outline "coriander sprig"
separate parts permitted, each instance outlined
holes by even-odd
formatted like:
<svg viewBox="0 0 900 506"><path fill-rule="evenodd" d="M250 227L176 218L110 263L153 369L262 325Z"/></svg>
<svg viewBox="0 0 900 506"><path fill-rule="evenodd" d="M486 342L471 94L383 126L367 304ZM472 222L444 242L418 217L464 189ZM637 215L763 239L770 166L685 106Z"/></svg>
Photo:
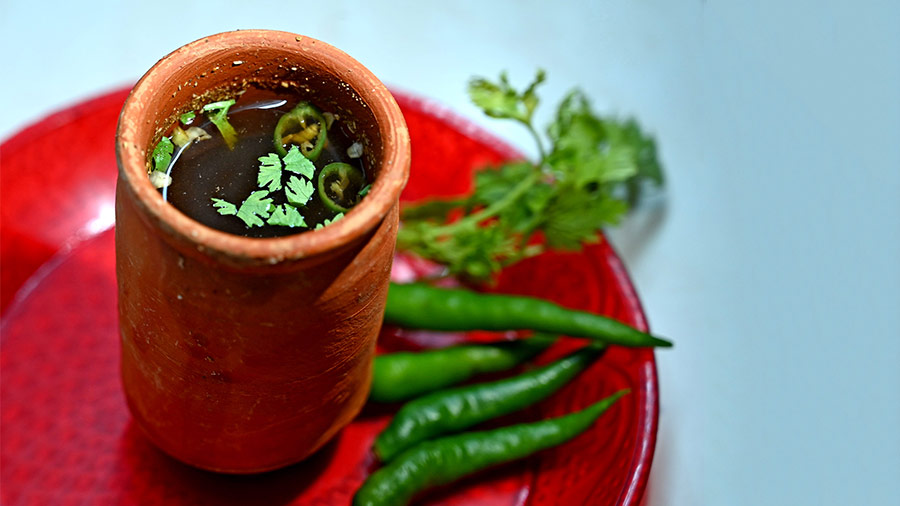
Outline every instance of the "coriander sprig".
<svg viewBox="0 0 900 506"><path fill-rule="evenodd" d="M313 164L299 152L297 146L292 146L283 159L275 152L258 158L260 164L256 182L260 189L253 192L238 206L222 199L211 198L213 205L221 215L234 215L243 220L248 228L267 225L307 228L309 226L298 208L306 205L315 191L311 181L315 168ZM288 203L275 205L270 194L283 189ZM282 177L284 169L297 175L291 175L286 185L282 186ZM336 216L331 222L339 220L341 216Z"/></svg>
<svg viewBox="0 0 900 506"><path fill-rule="evenodd" d="M536 88L545 81L546 74L543 70L539 69L534 80L523 92L517 92L511 85L505 72L500 73L499 83L493 83L483 78L474 78L469 85L469 95L474 104L480 107L490 117L501 119L511 119L523 124L532 136L536 143L542 163L546 157L543 141L533 125L533 114L539 103L539 100L535 92Z"/></svg>
<svg viewBox="0 0 900 506"><path fill-rule="evenodd" d="M534 80L521 93L513 87L504 73L496 83L480 78L472 79L468 89L471 100L491 117L516 121L526 127L537 144L540 159L534 163L519 161L506 163L496 168L476 171L473 194L461 199L427 201L405 207L402 213L403 224L398 234L398 248L409 251L447 266L448 274L460 275L475 280L485 280L504 267L549 249L578 249L585 243L596 242L603 227L617 222L632 203L636 202L646 180L660 186L663 179L653 139L643 133L635 121L595 115L585 95L576 90L569 93L561 103L546 133L550 148L546 148L532 118L539 103L536 89L545 79L545 73L539 70Z"/></svg>

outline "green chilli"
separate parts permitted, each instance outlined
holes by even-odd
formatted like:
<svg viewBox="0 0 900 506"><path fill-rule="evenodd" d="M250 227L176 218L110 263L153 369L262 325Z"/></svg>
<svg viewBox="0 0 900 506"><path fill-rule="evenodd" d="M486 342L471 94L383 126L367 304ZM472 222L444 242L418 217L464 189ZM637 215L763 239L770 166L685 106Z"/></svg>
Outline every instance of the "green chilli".
<svg viewBox="0 0 900 506"><path fill-rule="evenodd" d="M438 349L416 352L398 352L381 355L375 358L373 378L369 399L376 402L399 402L464 382L479 374L508 370L540 353L556 342L556 337L536 335L531 338L491 343L481 343L465 344Z"/></svg>
<svg viewBox="0 0 900 506"><path fill-rule="evenodd" d="M311 161L315 161L323 150L327 137L327 126L324 117L317 107L308 102L300 102L297 106L280 118L276 125L273 138L276 151L282 156L286 156L288 146L292 144L298 145L302 154Z"/></svg>
<svg viewBox="0 0 900 506"><path fill-rule="evenodd" d="M633 347L672 347L672 342L638 330L614 319L587 312L568 309L548 301L531 297L498 294L480 293L469 290L440 288L423 283L398 284L391 283L385 313L385 322L403 327L446 331L491 330L495 331L528 329L542 332L595 339L605 343Z"/></svg>
<svg viewBox="0 0 900 506"><path fill-rule="evenodd" d="M446 434L458 432L495 418L524 409L552 395L587 367L603 350L598 347L587 347L578 350L550 364L516 376L496 381L464 386L435 392L407 403L397 413L388 427L377 436L374 446L376 455L383 461L388 461L404 450L420 442Z"/></svg>
<svg viewBox="0 0 900 506"><path fill-rule="evenodd" d="M325 206L332 210L340 212L346 212L358 202L360 192L366 184L363 173L357 168L349 164L341 162L335 162L326 165L319 173L317 182L318 194Z"/></svg>
<svg viewBox="0 0 900 506"><path fill-rule="evenodd" d="M529 456L539 451L565 443L588 429L601 414L628 391L622 390L583 410L556 418L486 431L463 433L423 442L405 451L390 463L369 476L355 495L353 501L353 506L395 506L408 504L415 494L432 487L448 484L481 470Z"/></svg>

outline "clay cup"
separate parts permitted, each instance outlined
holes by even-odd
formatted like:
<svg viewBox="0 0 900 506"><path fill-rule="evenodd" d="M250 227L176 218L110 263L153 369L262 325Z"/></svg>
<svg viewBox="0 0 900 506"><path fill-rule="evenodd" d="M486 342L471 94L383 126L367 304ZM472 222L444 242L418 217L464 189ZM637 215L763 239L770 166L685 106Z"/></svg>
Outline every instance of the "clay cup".
<svg viewBox="0 0 900 506"><path fill-rule="evenodd" d="M296 463L322 447L359 412L368 394L376 339L381 325L398 223L398 200L409 174L409 139L401 111L385 86L368 70L345 53L321 41L291 33L249 30L218 34L187 44L157 62L135 86L122 109L117 132L116 249L122 378L125 395L134 420L152 442L174 458L199 468L230 473L256 473ZM163 200L148 178L148 153L182 113L251 87L299 90L310 101L356 121L373 185L369 194L340 221L321 229L278 238L252 239L222 232L199 224Z"/></svg>

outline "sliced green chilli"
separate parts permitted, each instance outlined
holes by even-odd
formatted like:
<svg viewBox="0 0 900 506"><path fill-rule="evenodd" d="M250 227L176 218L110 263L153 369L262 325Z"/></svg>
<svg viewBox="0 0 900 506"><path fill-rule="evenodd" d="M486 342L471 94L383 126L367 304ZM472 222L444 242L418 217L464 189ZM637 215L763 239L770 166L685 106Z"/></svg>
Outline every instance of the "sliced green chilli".
<svg viewBox="0 0 900 506"><path fill-rule="evenodd" d="M340 162L336 162L326 165L320 172L318 178L318 193L324 205L333 211L346 212L357 203L360 191L367 183L361 171L357 168L349 164Z"/></svg>
<svg viewBox="0 0 900 506"><path fill-rule="evenodd" d="M327 126L324 117L318 108L308 102L301 102L293 109L281 117L276 126L273 139L276 151L283 157L287 152L286 146L294 144L300 148L300 152L308 159L314 161L318 158L326 142L327 136Z"/></svg>

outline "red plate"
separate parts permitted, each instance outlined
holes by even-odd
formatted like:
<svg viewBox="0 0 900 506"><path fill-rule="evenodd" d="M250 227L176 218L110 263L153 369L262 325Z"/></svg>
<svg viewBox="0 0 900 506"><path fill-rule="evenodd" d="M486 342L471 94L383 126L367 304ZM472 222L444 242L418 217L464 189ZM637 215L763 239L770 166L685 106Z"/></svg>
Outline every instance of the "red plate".
<svg viewBox="0 0 900 506"><path fill-rule="evenodd" d="M161 454L144 439L130 419L119 384L113 235L111 230L116 170L113 140L118 114L128 90L121 90L74 106L21 131L0 147L0 184L4 188L0 219L2 263L2 390L0 458L0 501L4 504L142 504L280 504L347 504L356 488L376 465L369 449L376 433L389 421L391 409L371 407L322 450L304 463L254 477L217 475L187 467ZM560 414L581 408L625 386L632 390L584 434L566 444L517 463L505 465L420 497L421 503L437 505L572 505L583 504L638 505L644 492L654 449L659 401L653 351L613 348L573 383L535 409L503 420L508 423ZM504 272L496 289L503 292L539 295L572 307L604 313L646 330L646 321L624 266L604 241L577 254L548 254L525 261ZM464 193L469 189L471 169L517 156L513 149L437 105L405 95L397 97L408 123L413 148L412 175L403 200ZM439 335L386 329L379 342L382 350L442 345L483 335ZM422 273L423 264L401 257L393 271L400 278ZM545 363L575 346L562 342L540 358Z"/></svg>

